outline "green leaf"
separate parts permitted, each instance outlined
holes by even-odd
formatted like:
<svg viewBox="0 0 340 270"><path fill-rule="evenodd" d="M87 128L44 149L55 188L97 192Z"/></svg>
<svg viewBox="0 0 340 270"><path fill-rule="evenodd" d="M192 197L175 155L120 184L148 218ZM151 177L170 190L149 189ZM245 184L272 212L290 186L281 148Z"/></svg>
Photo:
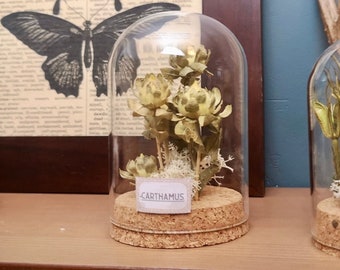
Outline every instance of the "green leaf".
<svg viewBox="0 0 340 270"><path fill-rule="evenodd" d="M157 108L159 109L156 109L155 115L156 117L160 117L168 119L171 119L172 117L172 112L169 112L168 110L161 108Z"/></svg>
<svg viewBox="0 0 340 270"><path fill-rule="evenodd" d="M142 134L146 140L147 139L150 140L154 138L153 135L152 131L150 130L152 129L147 129L143 131Z"/></svg>
<svg viewBox="0 0 340 270"><path fill-rule="evenodd" d="M147 116L152 115L152 111L140 104L137 100L129 99L128 100L128 106L133 112L133 116Z"/></svg>
<svg viewBox="0 0 340 270"><path fill-rule="evenodd" d="M212 90L211 90L215 98L215 108L220 102L221 104L221 99L222 99L220 90L218 89L220 88L215 87L214 86Z"/></svg>
<svg viewBox="0 0 340 270"><path fill-rule="evenodd" d="M314 101L313 106L314 111L317 119L320 125L322 131L325 137L330 138L332 138L332 129L329 117L329 108L320 102L316 101Z"/></svg>
<svg viewBox="0 0 340 270"><path fill-rule="evenodd" d="M149 116L153 114L153 112L147 108L143 106L138 107L140 108L135 108L137 109L133 112L134 114L134 116Z"/></svg>
<svg viewBox="0 0 340 270"><path fill-rule="evenodd" d="M188 66L189 63L187 59L184 57L178 56L180 57L176 57L176 64L181 67L185 67Z"/></svg>
<svg viewBox="0 0 340 270"><path fill-rule="evenodd" d="M216 164L212 164L207 168L205 169L200 173L199 178L201 185L201 189L203 189L203 188L212 178L214 176L218 173L220 169L219 168Z"/></svg>
<svg viewBox="0 0 340 270"><path fill-rule="evenodd" d="M213 133L208 135L204 140L205 149L209 154L211 156L214 158L218 158L217 157L218 150L220 146L220 139L221 134L219 133Z"/></svg>
<svg viewBox="0 0 340 270"><path fill-rule="evenodd" d="M174 130L175 134L181 138L188 143L189 143L192 141L199 145L203 145L202 139L201 139L198 127L199 126L195 123L197 122L189 121L179 121L176 125Z"/></svg>
<svg viewBox="0 0 340 270"><path fill-rule="evenodd" d="M340 137L340 104L338 103L337 102L334 106L333 113L333 119L334 123L333 123L335 136L338 138Z"/></svg>
<svg viewBox="0 0 340 270"><path fill-rule="evenodd" d="M227 105L227 107L226 105L224 109L219 115L220 117L225 118L229 116L232 112L232 105Z"/></svg>
<svg viewBox="0 0 340 270"><path fill-rule="evenodd" d="M172 81L173 80L178 78L179 76L178 71L171 68L160 68L161 72L164 77L165 78Z"/></svg>
<svg viewBox="0 0 340 270"><path fill-rule="evenodd" d="M193 70L193 69L187 66L185 67L181 70L179 74L181 77L185 77L186 76L195 70Z"/></svg>
<svg viewBox="0 0 340 270"><path fill-rule="evenodd" d="M133 99L128 99L127 104L128 102L128 106L133 112L139 105L140 107L140 104L137 100Z"/></svg>
<svg viewBox="0 0 340 270"><path fill-rule="evenodd" d="M202 115L204 116L199 116L198 120L201 127L208 125L216 119L217 118L213 115Z"/></svg>
<svg viewBox="0 0 340 270"><path fill-rule="evenodd" d="M123 170L119 169L120 176L125 179L131 180L135 180L135 177L128 172Z"/></svg>
<svg viewBox="0 0 340 270"><path fill-rule="evenodd" d="M172 121L176 122L182 120L184 117L185 116L173 114L171 120Z"/></svg>
<svg viewBox="0 0 340 270"><path fill-rule="evenodd" d="M203 73L204 71L207 67L206 65L198 62L196 62L192 64L191 67L192 69L199 72L199 73Z"/></svg>

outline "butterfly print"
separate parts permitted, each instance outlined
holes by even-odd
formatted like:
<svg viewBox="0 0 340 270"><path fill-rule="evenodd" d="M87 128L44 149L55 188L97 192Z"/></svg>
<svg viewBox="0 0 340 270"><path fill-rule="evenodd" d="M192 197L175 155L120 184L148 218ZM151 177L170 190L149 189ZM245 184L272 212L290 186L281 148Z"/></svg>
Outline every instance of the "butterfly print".
<svg viewBox="0 0 340 270"><path fill-rule="evenodd" d="M2 25L6 28L18 39L38 54L47 57L41 66L46 78L49 82L50 88L67 96L74 95L76 98L79 94L79 87L83 79L83 63L86 68L92 67L92 76L96 89L96 94L98 97L102 94L107 95L107 76L108 60L114 44L120 35L126 28L139 19L155 13L181 9L178 5L167 3L154 3L138 6L117 14L105 20L92 29L90 20L85 21L83 29L67 21L54 16L35 12L17 12L9 14L1 19ZM121 68L130 71L130 75L137 76L131 70L136 70L140 62L124 61L130 66L126 67L121 65ZM82 56L82 44L85 43L84 49L84 53ZM119 92L127 90L119 88Z"/></svg>

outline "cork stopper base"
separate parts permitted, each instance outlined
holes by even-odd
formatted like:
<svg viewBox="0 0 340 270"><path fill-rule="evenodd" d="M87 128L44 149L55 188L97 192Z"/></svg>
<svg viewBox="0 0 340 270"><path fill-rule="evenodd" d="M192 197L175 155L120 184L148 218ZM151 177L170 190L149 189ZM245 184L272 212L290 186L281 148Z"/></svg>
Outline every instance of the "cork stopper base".
<svg viewBox="0 0 340 270"><path fill-rule="evenodd" d="M192 211L188 214L153 214L136 212L135 190L118 196L115 203L111 219L111 237L117 241L134 246L150 248L173 248L198 247L223 243L239 238L248 232L249 228L247 220L247 216L244 210L243 197L239 192L228 188L208 186L203 191L199 200L192 202Z"/></svg>
<svg viewBox="0 0 340 270"><path fill-rule="evenodd" d="M313 242L316 247L328 254L340 257L340 201L333 198L329 198L320 202L317 206L316 214L315 229L313 233Z"/></svg>

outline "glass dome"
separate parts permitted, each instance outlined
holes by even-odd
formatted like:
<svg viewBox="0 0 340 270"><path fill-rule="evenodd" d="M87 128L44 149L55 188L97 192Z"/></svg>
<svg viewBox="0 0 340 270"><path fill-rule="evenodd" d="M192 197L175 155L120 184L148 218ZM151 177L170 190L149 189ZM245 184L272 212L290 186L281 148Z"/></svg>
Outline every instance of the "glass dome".
<svg viewBox="0 0 340 270"><path fill-rule="evenodd" d="M114 169L113 174L114 192L117 197L112 215L112 237L121 242L143 247L173 248L201 246L227 242L243 235L248 231L248 175L247 68L246 60L242 47L231 31L216 20L201 14L191 14L180 12L163 12L149 16L138 21L123 32L115 44L109 63L109 88L112 100L112 128ZM128 221L119 214L125 203L123 194L130 193L139 200L140 181L145 181L144 177L177 182L181 182L180 178L189 179L191 210L184 214L169 211L175 215L159 215L159 224L173 223L173 226L158 227L154 219L157 214L147 214L152 216L143 216L143 221L150 219L154 223L141 225L141 221L133 214L135 222ZM194 223L192 219L203 218L195 215L201 211L201 207L210 213L215 213L220 222L208 222L216 225L206 228ZM170 234L179 234L184 237L170 245L166 240ZM142 241L137 235L137 231L144 231L151 242ZM199 242L188 241L189 235L199 238ZM213 237L219 230L224 236L219 239ZM150 240L152 232L157 233L157 241ZM232 204L227 206L229 198L237 198ZM132 209L142 215L143 210ZM209 193L220 198L210 198ZM207 200L205 206L197 206ZM214 207L214 200L220 201ZM129 229L130 238L125 235Z"/></svg>
<svg viewBox="0 0 340 270"><path fill-rule="evenodd" d="M309 86L309 118L310 134L311 156L311 171L313 192L312 193L314 214L313 218L312 233L315 245L322 250L328 253L340 256L340 153L339 141L340 133L340 51L340 40L324 51L315 65L310 77Z"/></svg>

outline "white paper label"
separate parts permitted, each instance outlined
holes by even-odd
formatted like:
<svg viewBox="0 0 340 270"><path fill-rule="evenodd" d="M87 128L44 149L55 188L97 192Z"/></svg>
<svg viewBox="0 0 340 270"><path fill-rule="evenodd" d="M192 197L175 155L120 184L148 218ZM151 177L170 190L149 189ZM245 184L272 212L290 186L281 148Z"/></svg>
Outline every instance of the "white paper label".
<svg viewBox="0 0 340 270"><path fill-rule="evenodd" d="M171 214L190 213L191 209L191 201L192 179L188 178L171 179L149 178L136 177L136 193L137 211L142 212L150 213L167 214Z"/></svg>

